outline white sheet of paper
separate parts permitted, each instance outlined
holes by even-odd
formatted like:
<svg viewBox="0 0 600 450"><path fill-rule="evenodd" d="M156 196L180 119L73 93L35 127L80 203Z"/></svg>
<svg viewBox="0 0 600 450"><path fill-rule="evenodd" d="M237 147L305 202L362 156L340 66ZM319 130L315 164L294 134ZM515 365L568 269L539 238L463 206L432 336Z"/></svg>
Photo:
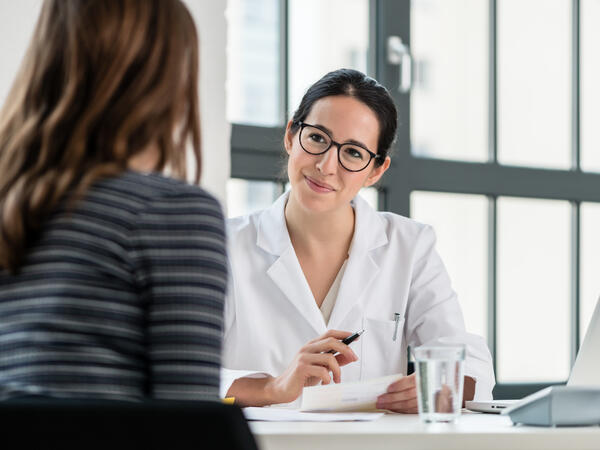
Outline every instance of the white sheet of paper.
<svg viewBox="0 0 600 450"><path fill-rule="evenodd" d="M403 374L396 374L383 377L360 381L335 384L321 385L303 388L301 411L364 411L375 410L376 399L380 395L386 392L388 386L393 382L402 378Z"/></svg>
<svg viewBox="0 0 600 450"><path fill-rule="evenodd" d="M242 409L243 413L247 420L260 421L298 421L321 422L346 421L372 421L381 417L384 413L371 412L335 413L317 413L303 412L296 410L292 410L284 408L262 407L247 407Z"/></svg>

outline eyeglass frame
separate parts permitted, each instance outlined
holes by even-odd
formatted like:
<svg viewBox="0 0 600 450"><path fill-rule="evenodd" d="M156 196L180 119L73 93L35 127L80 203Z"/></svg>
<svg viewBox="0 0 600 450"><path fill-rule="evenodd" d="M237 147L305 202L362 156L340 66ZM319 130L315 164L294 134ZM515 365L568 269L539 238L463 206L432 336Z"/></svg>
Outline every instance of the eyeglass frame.
<svg viewBox="0 0 600 450"><path fill-rule="evenodd" d="M300 130L298 133L298 140L301 147L308 154L315 156L321 155L326 153L335 145L337 149L338 162L342 168L350 172L359 172L365 170L370 164L373 159L378 160L384 156L382 155L374 153L362 145L352 142L339 143L333 140L333 139L327 131L320 126L306 123L302 121L295 122L300 126ZM342 164L340 156L340 148L345 145L350 145L361 148L369 153L370 158L366 165L363 168L356 170L349 169ZM313 153L306 150L302 144L301 138L302 132L306 127L313 127L325 133L330 140L329 146L321 152L317 153Z"/></svg>

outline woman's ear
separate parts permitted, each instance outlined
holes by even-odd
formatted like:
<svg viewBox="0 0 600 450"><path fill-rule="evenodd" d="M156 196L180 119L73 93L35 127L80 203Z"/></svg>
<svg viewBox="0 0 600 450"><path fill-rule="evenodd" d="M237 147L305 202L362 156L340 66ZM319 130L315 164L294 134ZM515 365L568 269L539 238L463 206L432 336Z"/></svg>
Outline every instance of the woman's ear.
<svg viewBox="0 0 600 450"><path fill-rule="evenodd" d="M390 166L391 160L388 155L385 159L383 164L379 166L374 168L369 175L362 187L367 187L372 185L378 182L385 172Z"/></svg>
<svg viewBox="0 0 600 450"><path fill-rule="evenodd" d="M292 148L293 134L291 131L291 127L293 122L292 120L289 120L286 126L286 129L284 137L284 145L287 153L290 154Z"/></svg>

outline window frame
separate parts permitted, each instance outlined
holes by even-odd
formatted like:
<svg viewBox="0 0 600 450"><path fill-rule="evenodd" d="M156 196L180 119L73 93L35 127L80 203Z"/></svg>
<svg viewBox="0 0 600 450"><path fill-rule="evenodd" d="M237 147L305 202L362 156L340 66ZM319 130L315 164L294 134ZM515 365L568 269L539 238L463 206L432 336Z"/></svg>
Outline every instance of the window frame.
<svg viewBox="0 0 600 450"><path fill-rule="evenodd" d="M564 200L570 202L572 208L571 295L571 366L579 348L580 260L580 206L582 202L600 202L600 174L581 171L580 132L580 81L579 76L580 54L580 0L571 0L573 16L572 27L572 71L571 138L572 168L567 170L500 165L497 156L497 43L496 38L497 0L489 0L489 109L488 162L469 162L412 156L410 142L410 93L401 93L393 87L398 86L399 68L388 64L386 58L386 44L388 36L397 35L410 49L410 0L369 0L369 35L368 72L389 89L396 103L401 123L388 172L379 183L379 208L410 217L410 195L414 191L485 195L488 199L488 343L496 370L497 327L496 323L497 275L497 198L503 196L543 199ZM285 160L282 141L286 126L271 127L232 124L231 147L231 177L252 180L265 180L282 183L281 175ZM288 57L288 0L280 0L280 115L283 123L288 110ZM498 383L494 390L494 398L520 398L550 385L550 383Z"/></svg>

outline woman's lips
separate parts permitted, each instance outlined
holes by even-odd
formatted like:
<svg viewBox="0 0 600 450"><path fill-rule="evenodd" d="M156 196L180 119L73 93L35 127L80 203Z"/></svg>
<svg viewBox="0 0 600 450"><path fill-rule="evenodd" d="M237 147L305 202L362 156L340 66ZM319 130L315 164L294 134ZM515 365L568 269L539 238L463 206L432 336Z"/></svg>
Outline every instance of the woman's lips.
<svg viewBox="0 0 600 450"><path fill-rule="evenodd" d="M335 190L334 189L325 184L321 184L314 180L309 177L305 176L305 179L308 186L314 191L320 193L327 193L332 192Z"/></svg>

